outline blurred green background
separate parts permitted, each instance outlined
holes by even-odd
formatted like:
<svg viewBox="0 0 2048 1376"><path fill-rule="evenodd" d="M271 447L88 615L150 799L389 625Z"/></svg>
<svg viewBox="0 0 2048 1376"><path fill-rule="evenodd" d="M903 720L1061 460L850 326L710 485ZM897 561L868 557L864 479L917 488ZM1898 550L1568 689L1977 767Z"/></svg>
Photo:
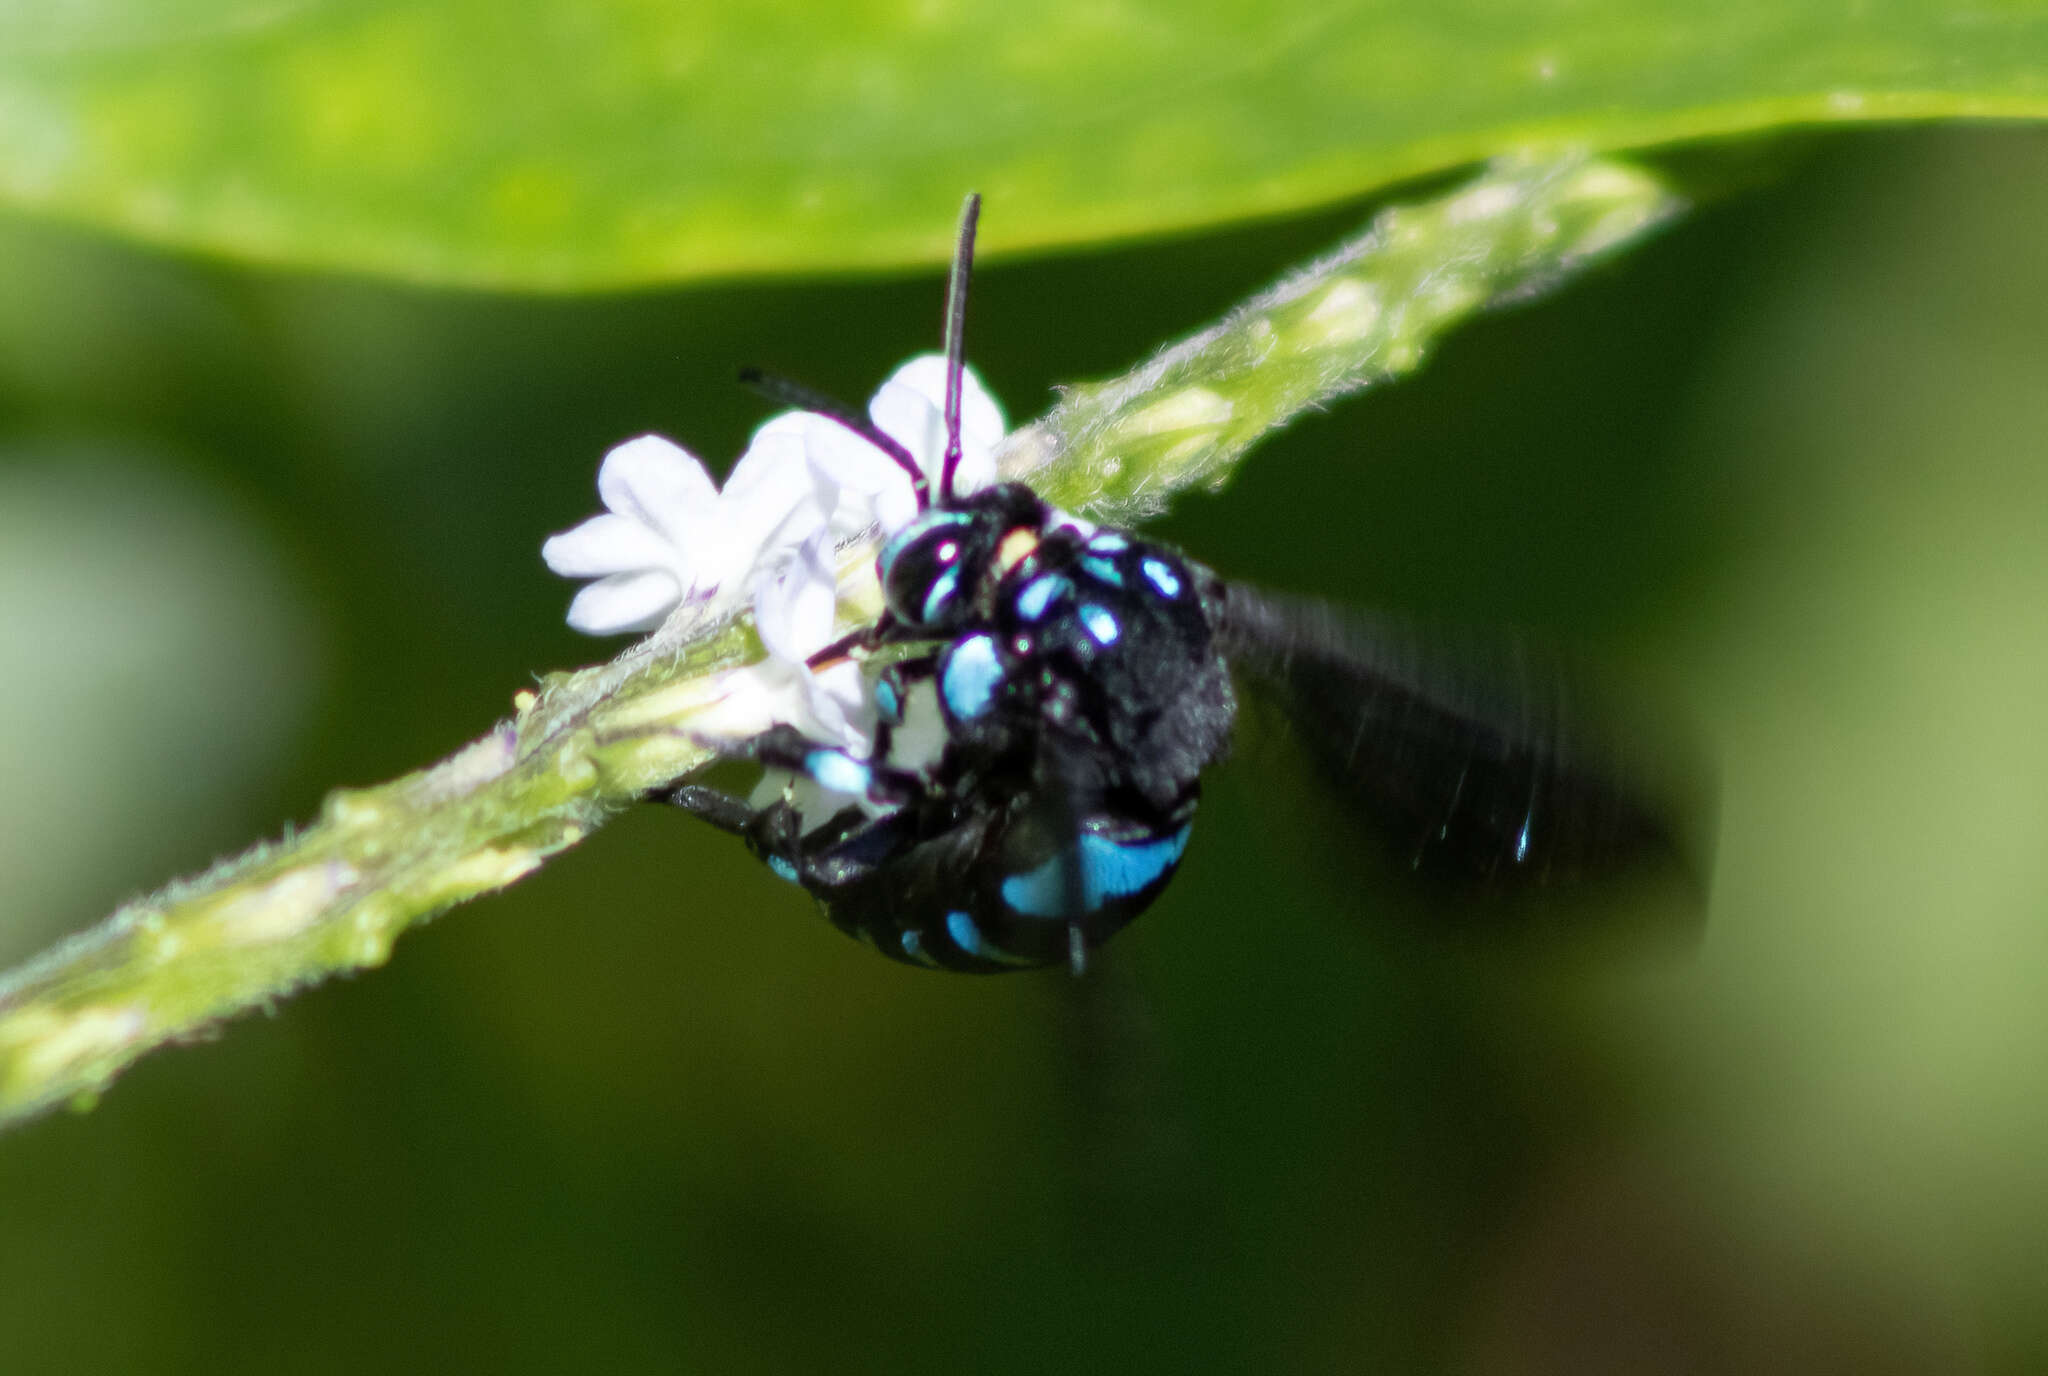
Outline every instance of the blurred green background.
<svg viewBox="0 0 2048 1376"><path fill-rule="evenodd" d="M1560 294L1460 332L1419 375L1302 423L1255 455L1227 494L1186 501L1155 531L1234 577L1430 618L1529 625L1631 658L1676 686L1722 760L1722 839L1705 936L1688 951L1493 949L1419 939L1399 895L1361 880L1290 755L1261 737L1215 774L1182 878L1080 991L1063 973L952 979L892 965L840 937L727 839L651 808L622 819L527 882L405 938L390 965L143 1063L87 1115L56 1114L0 1140L0 1372L900 1370L2033 1371L2048 1363L2048 713L2048 254L2048 135L1982 128L1837 136L1801 146L1770 186L1722 201ZM610 443L650 429L730 457L763 413L731 373L759 361L854 397L936 337L939 277L761 282L555 300L439 291L180 259L15 221L0 244L0 960L12 963L134 893L313 814L328 787L387 779L480 734L533 674L610 654L561 622L571 588L540 567L538 541L595 511L594 466ZM1357 205L1194 237L986 266L977 283L973 356L1015 419L1036 415L1055 383L1114 372L1355 227Z"/></svg>

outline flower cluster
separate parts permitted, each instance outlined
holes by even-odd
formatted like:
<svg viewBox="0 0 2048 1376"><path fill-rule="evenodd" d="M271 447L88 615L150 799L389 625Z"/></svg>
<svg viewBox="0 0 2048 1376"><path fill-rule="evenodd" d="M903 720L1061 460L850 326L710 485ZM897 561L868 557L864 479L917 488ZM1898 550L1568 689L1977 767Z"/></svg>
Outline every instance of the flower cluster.
<svg viewBox="0 0 2048 1376"><path fill-rule="evenodd" d="M595 580L576 593L567 617L572 628L595 635L652 630L680 606L749 594L769 661L753 670L755 695L769 716L746 724L756 730L770 719L792 722L815 737L866 753L869 711L857 666L845 662L813 672L807 658L831 641L837 597L834 550L873 526L890 535L916 516L916 498L908 475L883 452L824 416L795 410L773 417L759 428L719 490L696 457L664 437L649 435L623 442L607 453L598 473L598 492L607 511L544 543L541 557L558 575ZM943 408L947 361L940 355L922 355L899 368L868 403L872 423L914 456L936 492L946 444ZM1001 409L969 368L962 389L962 456L954 486L963 495L995 481L995 450L1006 433Z"/></svg>

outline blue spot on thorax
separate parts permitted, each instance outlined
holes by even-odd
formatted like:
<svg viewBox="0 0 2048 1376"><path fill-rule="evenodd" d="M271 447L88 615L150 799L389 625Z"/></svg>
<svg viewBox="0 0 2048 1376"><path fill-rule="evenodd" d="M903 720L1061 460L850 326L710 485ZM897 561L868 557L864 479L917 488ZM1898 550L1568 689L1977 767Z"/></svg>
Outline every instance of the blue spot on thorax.
<svg viewBox="0 0 2048 1376"><path fill-rule="evenodd" d="M1143 560L1141 567L1146 578L1163 597L1174 598L1178 596L1182 587L1181 579L1166 562L1156 557L1148 557Z"/></svg>
<svg viewBox="0 0 2048 1376"><path fill-rule="evenodd" d="M1017 614L1022 620L1034 622L1040 619L1054 601L1072 591L1072 581L1060 574L1043 574L1031 580L1017 595L1013 604Z"/></svg>
<svg viewBox="0 0 2048 1376"><path fill-rule="evenodd" d="M1030 916L1062 919L1094 911L1110 899L1127 897L1160 882L1178 862L1187 844L1192 824L1188 823L1171 835L1145 842L1119 843L1092 833L1081 833L1074 851L1056 856L1031 870L1005 879L1001 886L1001 897L1013 910ZM1078 890L1082 906L1079 913L1070 910L1070 890ZM1069 864L1078 866L1078 876L1070 875Z"/></svg>
<svg viewBox="0 0 2048 1376"><path fill-rule="evenodd" d="M766 861L766 865L776 876L788 882L795 883L799 882L799 874L794 864L783 856L771 854Z"/></svg>
<svg viewBox="0 0 2048 1376"><path fill-rule="evenodd" d="M1093 554L1084 554L1077 561L1079 567L1096 580L1113 587L1122 588L1126 581L1122 569L1109 559Z"/></svg>
<svg viewBox="0 0 2048 1376"><path fill-rule="evenodd" d="M1115 615L1106 608L1097 604L1089 603L1082 606L1077 614L1090 636L1100 644L1106 646L1113 644L1119 637L1120 627Z"/></svg>
<svg viewBox="0 0 2048 1376"><path fill-rule="evenodd" d="M977 634L961 639L948 652L941 675L940 693L946 707L956 719L967 720L981 715L989 706L1005 674L992 636Z"/></svg>

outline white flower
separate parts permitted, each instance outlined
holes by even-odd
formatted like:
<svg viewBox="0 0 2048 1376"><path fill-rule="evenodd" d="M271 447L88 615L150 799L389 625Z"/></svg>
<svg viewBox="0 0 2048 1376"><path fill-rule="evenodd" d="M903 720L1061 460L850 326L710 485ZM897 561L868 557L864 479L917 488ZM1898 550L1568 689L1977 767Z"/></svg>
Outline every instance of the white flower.
<svg viewBox="0 0 2048 1376"><path fill-rule="evenodd" d="M846 658L814 670L808 660L833 640L837 593L829 530L820 528L774 567L763 569L755 588L756 629L770 654L769 667L784 671L796 693L787 710L775 713L778 719L792 722L814 738L844 746L863 756L868 753L873 713L859 665Z"/></svg>
<svg viewBox="0 0 2048 1376"><path fill-rule="evenodd" d="M756 627L769 656L761 662L725 673L713 705L690 720L690 732L709 741L741 741L782 723L793 725L814 739L865 756L870 751L874 713L859 665L847 658L814 671L808 659L832 642L837 599L829 528L820 525L798 547L781 549L775 559L758 570L753 592Z"/></svg>
<svg viewBox="0 0 2048 1376"><path fill-rule="evenodd" d="M886 536L900 529L918 514L911 478L886 453L824 415L794 410L771 418L756 431L721 491L714 487L701 462L661 436L642 436L611 449L599 469L598 489L608 511L544 543L543 559L559 575L597 580L577 593L568 616L573 628L594 635L655 628L680 602L701 602L723 591L750 592L767 661L725 674L715 703L691 722L693 731L710 738L741 739L786 722L822 742L865 756L871 749L874 711L860 667L849 659L813 671L808 658L832 641L838 594L834 553L837 545L878 525ZM900 366L868 403L870 421L914 457L938 500L945 448L945 356L929 353ZM962 377L961 461L955 477L955 494L969 494L995 481L995 453L1006 432L1000 407L969 368Z"/></svg>
<svg viewBox="0 0 2048 1376"><path fill-rule="evenodd" d="M842 513L854 501L867 508L886 536L905 526L918 512L910 477L889 456L828 418L807 412L794 412L775 418L755 439L772 432L800 435L815 475L838 486ZM946 360L940 353L917 356L897 370L872 397L867 412L876 427L903 446L925 472L935 501L938 497L946 442L944 415ZM993 483L996 475L995 453L1007 431L1001 408L970 367L962 376L962 457L956 476L956 494L965 495Z"/></svg>
<svg viewBox="0 0 2048 1376"><path fill-rule="evenodd" d="M788 525L816 527L821 517L804 520L804 509L815 501L816 484L800 444L756 444L737 463L722 492L715 488L700 461L667 439L649 434L623 443L608 452L598 472L598 491L608 511L544 542L541 556L553 571L564 576L597 579L574 598L567 618L574 629L593 635L652 629L681 601L703 599L743 578Z"/></svg>
<svg viewBox="0 0 2048 1376"><path fill-rule="evenodd" d="M754 578L756 627L771 658L752 672L768 720L792 723L814 738L864 756L870 750L874 712L860 668L848 659L813 671L808 658L831 641L838 590L831 554L835 542L878 524L886 535L900 529L918 513L911 479L892 458L843 426L817 413L794 411L773 417L756 432L734 475L753 462L762 471L786 472L799 451L808 470L810 489L768 539ZM915 458L937 497L947 440L944 413L946 359L931 353L906 362L877 392L868 406L870 420ZM962 458L954 479L956 494L970 493L995 481L995 451L1006 434L1000 407L970 369L962 377Z"/></svg>
<svg viewBox="0 0 2048 1376"><path fill-rule="evenodd" d="M721 490L714 486L699 459L659 435L642 436L613 447L599 468L598 487L607 512L545 542L542 559L559 575L597 580L577 593L567 618L574 629L593 635L652 630L682 601L702 601L825 530L832 539L847 539L878 523L886 535L899 529L916 515L916 499L909 478L889 456L830 419L794 410L772 418L758 429ZM946 442L943 410L946 366L943 355L927 354L903 364L875 394L868 407L870 419L916 459L937 496ZM962 382L962 454L955 491L968 494L995 480L995 450L1006 433L1002 411L970 368Z"/></svg>

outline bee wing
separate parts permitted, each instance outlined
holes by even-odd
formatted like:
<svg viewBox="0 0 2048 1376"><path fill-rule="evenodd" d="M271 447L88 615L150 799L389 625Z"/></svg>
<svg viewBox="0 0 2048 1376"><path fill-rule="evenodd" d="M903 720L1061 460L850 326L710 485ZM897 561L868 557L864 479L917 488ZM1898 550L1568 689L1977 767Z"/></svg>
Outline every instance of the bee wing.
<svg viewBox="0 0 2048 1376"><path fill-rule="evenodd" d="M1511 892L1641 868L1684 877L1702 895L1712 804L1683 732L1628 710L1592 676L1538 647L1503 637L1492 644L1460 643L1322 605L1219 582L1209 594L1219 644L1244 680L1282 707L1304 748L1411 870L1465 889Z"/></svg>

